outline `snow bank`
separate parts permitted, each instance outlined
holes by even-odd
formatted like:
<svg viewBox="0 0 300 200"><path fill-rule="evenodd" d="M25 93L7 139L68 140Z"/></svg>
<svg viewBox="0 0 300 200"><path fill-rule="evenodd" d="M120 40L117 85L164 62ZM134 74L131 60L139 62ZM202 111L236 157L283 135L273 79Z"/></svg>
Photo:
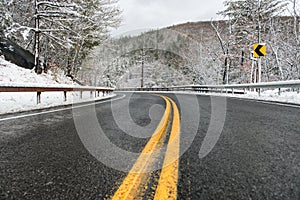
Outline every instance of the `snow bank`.
<svg viewBox="0 0 300 200"><path fill-rule="evenodd" d="M275 90L268 90L262 91L260 97L259 94L256 92L248 92L245 94L223 94L211 93L206 95L211 95L226 96L239 98L252 99L259 100L270 101L286 103L299 104L300 106L300 94L297 93L297 91L282 90L280 96L278 89L273 89Z"/></svg>
<svg viewBox="0 0 300 200"><path fill-rule="evenodd" d="M286 103L300 104L300 93L299 95L296 91L282 90L280 96L278 90L274 89L276 90L267 90L262 92L260 96L259 96L257 92L248 92L247 94L243 95L230 95L232 96L245 98L261 100L272 101L276 101Z"/></svg>
<svg viewBox="0 0 300 200"><path fill-rule="evenodd" d="M44 74L38 75L32 70L25 69L17 66L1 58L0 59L0 82L1 86L15 84L24 85L24 83L31 84L31 83L40 84L40 86L44 85L59 84L63 84L72 85L73 81L67 77L63 77L63 73L59 73L56 78L50 70L48 74Z"/></svg>
<svg viewBox="0 0 300 200"><path fill-rule="evenodd" d="M41 104L37 105L37 94L34 92L4 92L0 94L0 114L29 110L70 104L77 102L89 101L95 99L94 96L92 99L90 92L83 92L82 100L80 97L80 92L67 92L67 100L68 101L64 102L64 96L63 92L46 92L42 93L41 98ZM71 79L63 75L63 72L54 72L50 71L46 74L37 75L34 71L22 68L15 65L5 60L0 57L0 86L13 86L48 87L73 87L79 86L73 82ZM101 94L99 98L104 98Z"/></svg>
<svg viewBox="0 0 300 200"><path fill-rule="evenodd" d="M227 93L229 94L223 93L224 94L214 93L209 93L204 95L211 95L224 96L240 98L251 99L267 101L278 102L295 104L299 104L300 106L300 94L296 91L292 91L289 89L281 89L280 95L278 89L274 89L266 90L268 89L263 89L260 95L259 94L258 92L246 92L246 94L235 94ZM234 91L238 91L240 90L236 90ZM293 81L290 82L293 83Z"/></svg>

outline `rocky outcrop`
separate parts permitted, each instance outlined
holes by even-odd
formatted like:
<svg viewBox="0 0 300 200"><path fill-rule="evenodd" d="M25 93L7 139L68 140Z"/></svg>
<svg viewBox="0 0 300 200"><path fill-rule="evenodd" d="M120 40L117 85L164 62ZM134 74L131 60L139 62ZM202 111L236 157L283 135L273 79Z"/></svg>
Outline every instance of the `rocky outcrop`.
<svg viewBox="0 0 300 200"><path fill-rule="evenodd" d="M27 50L24 49L15 43L8 39L4 37L0 36L0 52L3 56L4 54L5 59L21 67L28 69L33 69L34 67L34 55Z"/></svg>

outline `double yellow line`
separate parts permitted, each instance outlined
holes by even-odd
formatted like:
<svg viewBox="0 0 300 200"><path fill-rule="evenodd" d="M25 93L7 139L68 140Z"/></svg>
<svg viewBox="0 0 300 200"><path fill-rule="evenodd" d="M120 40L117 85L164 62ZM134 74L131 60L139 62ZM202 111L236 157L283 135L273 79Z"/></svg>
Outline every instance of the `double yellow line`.
<svg viewBox="0 0 300 200"><path fill-rule="evenodd" d="M158 95L164 99L166 103L166 108L163 116L158 126L149 141L146 145L132 168L112 198L112 200L121 200L142 199L149 180L149 174L152 170L153 165L157 159L161 152L164 141L166 137L169 125L171 113L171 107L173 107L173 115L172 126L167 148L165 154L163 166L161 171L154 198L156 200L173 199L177 199L177 188L178 176L179 158L180 136L180 115L176 103L171 99L167 97Z"/></svg>

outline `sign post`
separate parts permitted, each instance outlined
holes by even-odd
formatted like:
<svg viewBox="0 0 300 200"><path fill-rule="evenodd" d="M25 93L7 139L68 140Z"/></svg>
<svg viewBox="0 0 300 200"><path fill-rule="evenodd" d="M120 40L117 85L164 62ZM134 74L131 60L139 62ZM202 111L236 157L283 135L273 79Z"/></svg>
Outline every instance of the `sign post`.
<svg viewBox="0 0 300 200"><path fill-rule="evenodd" d="M256 43L253 48L254 50L254 54L253 52L254 58L257 58L258 64L258 83L262 82L261 81L261 73L262 75L261 70L262 72L261 67L261 57L267 56L266 55L266 44L264 43Z"/></svg>
<svg viewBox="0 0 300 200"><path fill-rule="evenodd" d="M250 79L250 83L256 82L256 72L255 61L258 59L254 58L254 51L251 51L250 56L251 61L252 59L251 74Z"/></svg>

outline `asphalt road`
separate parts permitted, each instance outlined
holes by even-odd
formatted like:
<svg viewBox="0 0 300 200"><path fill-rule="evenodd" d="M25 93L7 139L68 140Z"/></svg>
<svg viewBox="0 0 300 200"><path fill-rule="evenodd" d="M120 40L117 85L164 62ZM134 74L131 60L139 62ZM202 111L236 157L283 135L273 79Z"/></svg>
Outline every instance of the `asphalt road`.
<svg viewBox="0 0 300 200"><path fill-rule="evenodd" d="M115 194L158 125L165 111L166 103L161 97L141 93L129 94L119 93L114 102L97 102L97 104L76 108L44 113L38 112L24 113L20 115L30 115L18 118L19 114L0 116L0 200L13 199L110 199ZM177 188L177 199L291 199L300 200L300 108L244 100L214 97L166 94L175 101L181 114L181 120L179 174ZM155 169L148 181L150 189L145 189L144 199L152 199L161 173L160 169ZM211 151L203 157L198 155L210 129L214 133L216 142ZM218 135L218 125L221 129L220 135ZM103 131L102 137L96 134ZM127 155L123 152L133 152ZM217 123L217 127L210 125ZM161 165L161 159L157 165Z"/></svg>

